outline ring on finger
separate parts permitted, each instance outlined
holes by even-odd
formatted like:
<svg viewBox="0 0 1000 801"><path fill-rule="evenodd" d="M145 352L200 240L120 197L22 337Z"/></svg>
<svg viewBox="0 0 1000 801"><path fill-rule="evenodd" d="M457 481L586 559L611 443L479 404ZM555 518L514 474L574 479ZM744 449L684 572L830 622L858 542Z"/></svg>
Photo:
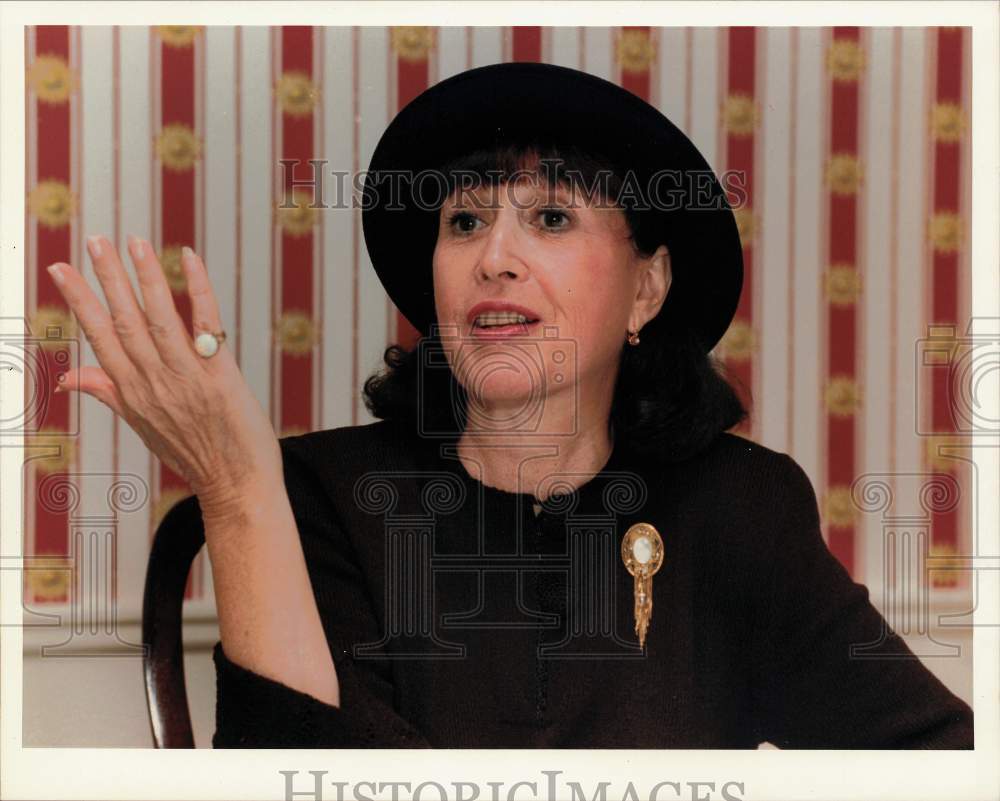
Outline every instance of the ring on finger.
<svg viewBox="0 0 1000 801"><path fill-rule="evenodd" d="M209 358L215 355L218 351L220 346L226 339L226 333L222 330L214 332L203 332L197 335L194 342L195 349L199 356L205 358Z"/></svg>

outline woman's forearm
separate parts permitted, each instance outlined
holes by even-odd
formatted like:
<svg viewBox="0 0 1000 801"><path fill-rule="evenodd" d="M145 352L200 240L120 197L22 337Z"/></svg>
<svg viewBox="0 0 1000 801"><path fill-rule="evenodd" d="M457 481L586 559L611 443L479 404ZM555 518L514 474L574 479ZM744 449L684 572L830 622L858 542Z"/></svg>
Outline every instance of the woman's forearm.
<svg viewBox="0 0 1000 801"><path fill-rule="evenodd" d="M223 651L232 662L335 706L339 706L339 683L313 593L297 527L284 485L270 485L257 492L243 492L239 500L222 507L203 508L206 543L211 563Z"/></svg>
<svg viewBox="0 0 1000 801"><path fill-rule="evenodd" d="M161 462L184 480L198 497L212 569L224 652L234 663L339 707L339 684L312 590L299 535L282 477L282 452L272 424L243 377L233 353L225 346L220 312L204 262L187 247L181 258L193 323L191 330L180 316L160 262L150 242L130 235L129 246L143 300L142 306L116 249L106 237L90 236L86 244L108 305L106 309L80 271L61 261L47 268L59 291L76 316L100 364L66 371L58 388L91 394L126 421Z"/></svg>

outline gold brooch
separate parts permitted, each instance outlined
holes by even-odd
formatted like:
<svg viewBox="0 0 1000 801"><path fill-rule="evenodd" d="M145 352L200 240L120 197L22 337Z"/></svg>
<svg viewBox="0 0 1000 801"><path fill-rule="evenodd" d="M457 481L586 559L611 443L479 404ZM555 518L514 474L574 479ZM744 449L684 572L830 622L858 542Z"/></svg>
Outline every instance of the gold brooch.
<svg viewBox="0 0 1000 801"><path fill-rule="evenodd" d="M644 647L644 642L651 618L652 610L652 576L661 568L664 554L662 538L654 526L648 523L636 523L627 530L621 545L621 555L626 568L634 578L634 602L635 630L639 638L640 647Z"/></svg>

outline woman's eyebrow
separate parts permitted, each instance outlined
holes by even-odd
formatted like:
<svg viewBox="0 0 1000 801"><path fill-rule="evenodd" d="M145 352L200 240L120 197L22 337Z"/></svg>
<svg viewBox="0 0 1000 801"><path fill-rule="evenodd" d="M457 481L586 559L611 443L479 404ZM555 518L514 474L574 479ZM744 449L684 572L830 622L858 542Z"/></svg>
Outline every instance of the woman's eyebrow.
<svg viewBox="0 0 1000 801"><path fill-rule="evenodd" d="M491 204L491 199L496 194L487 186L479 186L475 187L464 187L449 194L444 204L449 207L465 208L488 208Z"/></svg>
<svg viewBox="0 0 1000 801"><path fill-rule="evenodd" d="M574 189L563 182L554 183L539 187L538 194L543 196L546 202L554 202L567 205L576 204L577 200L577 193Z"/></svg>
<svg viewBox="0 0 1000 801"><path fill-rule="evenodd" d="M479 186L475 187L464 187L449 194L442 207L450 209L495 209L498 201L497 192L504 190L489 186ZM527 196L520 194L521 200L533 206L548 203L558 203L566 205L576 205L577 194L573 187L562 181L554 183L542 182L525 184L531 191ZM513 192L509 184L506 191Z"/></svg>

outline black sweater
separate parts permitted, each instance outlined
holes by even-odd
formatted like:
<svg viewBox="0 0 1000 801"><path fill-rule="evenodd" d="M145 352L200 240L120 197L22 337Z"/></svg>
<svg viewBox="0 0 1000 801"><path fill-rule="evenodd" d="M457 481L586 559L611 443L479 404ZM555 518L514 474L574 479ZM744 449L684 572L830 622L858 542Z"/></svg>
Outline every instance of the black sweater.
<svg viewBox="0 0 1000 801"><path fill-rule="evenodd" d="M286 483L320 614L338 674L342 704L337 708L235 664L216 643L217 701L214 747L675 748L756 748L763 740L782 748L973 748L973 712L924 667L871 605L867 589L852 580L821 539L815 491L795 460L733 434L722 434L704 451L678 464L657 467L633 462L617 447L603 470L574 491L557 487L537 512L535 498L482 485L454 458L454 442L409 438L393 423L381 422L282 439ZM620 557L620 539L631 524L651 522L664 539L664 563L653 579L653 612L644 650L634 633L633 582ZM864 658L852 657L850 647L868 643Z"/></svg>

